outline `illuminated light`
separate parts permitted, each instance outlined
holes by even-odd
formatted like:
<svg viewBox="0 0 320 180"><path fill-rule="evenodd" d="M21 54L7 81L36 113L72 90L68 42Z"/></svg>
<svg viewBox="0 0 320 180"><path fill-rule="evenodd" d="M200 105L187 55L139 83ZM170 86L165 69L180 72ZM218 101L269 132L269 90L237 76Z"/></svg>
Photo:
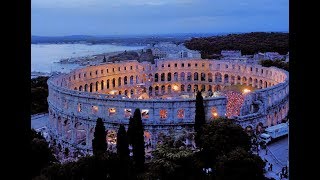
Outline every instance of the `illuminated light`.
<svg viewBox="0 0 320 180"><path fill-rule="evenodd" d="M114 95L116 94L117 90L111 90L109 93L109 94Z"/></svg>
<svg viewBox="0 0 320 180"><path fill-rule="evenodd" d="M213 113L213 116L216 117L218 116L218 113L214 112L216 113Z"/></svg>
<svg viewBox="0 0 320 180"><path fill-rule="evenodd" d="M247 94L248 93L252 91L248 89L244 89L243 92L243 94Z"/></svg>
<svg viewBox="0 0 320 180"><path fill-rule="evenodd" d="M178 91L179 89L180 88L176 85L173 85L172 88L174 91Z"/></svg>

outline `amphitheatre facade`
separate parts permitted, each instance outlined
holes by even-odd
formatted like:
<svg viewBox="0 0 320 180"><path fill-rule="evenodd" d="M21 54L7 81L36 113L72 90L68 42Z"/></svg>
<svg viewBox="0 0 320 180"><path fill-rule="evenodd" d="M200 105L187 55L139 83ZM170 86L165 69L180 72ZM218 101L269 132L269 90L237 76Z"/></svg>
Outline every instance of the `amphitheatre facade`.
<svg viewBox="0 0 320 180"><path fill-rule="evenodd" d="M107 132L106 139L111 149L115 148L116 134L120 124L124 124L128 128L129 120L136 108L140 108L145 131L145 142L147 146L153 148L167 135L183 133L192 133L195 114L195 95L198 90L203 92L206 121L211 121L218 117L229 117L244 128L259 133L265 128L279 123L286 117L289 109L289 73L275 67L263 67L259 65L249 64L243 62L201 59L158 59L153 65L149 62L127 61L103 63L96 65L74 70L70 73L53 76L48 81L49 94L48 98L49 110L49 130L51 137L64 146L72 147L84 150L91 151L92 147L92 141L97 118L103 119ZM230 97L222 92L232 86L246 86L255 89L248 93L241 93ZM234 97L242 100L239 105L232 101Z"/></svg>

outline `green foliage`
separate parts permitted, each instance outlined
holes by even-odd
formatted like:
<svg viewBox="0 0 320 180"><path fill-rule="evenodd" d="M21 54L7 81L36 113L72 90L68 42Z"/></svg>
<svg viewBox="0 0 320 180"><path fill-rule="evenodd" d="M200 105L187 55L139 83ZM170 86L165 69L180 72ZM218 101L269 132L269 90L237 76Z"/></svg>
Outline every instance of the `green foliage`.
<svg viewBox="0 0 320 180"><path fill-rule="evenodd" d="M44 180L46 179L55 180L97 180L118 179L122 179L121 176L123 172L119 163L120 162L116 155L112 153L103 153L98 156L92 155L94 156L88 156L80 158L77 162L71 162L64 164L54 164L46 168L42 171L41 175L34 179Z"/></svg>
<svg viewBox="0 0 320 180"><path fill-rule="evenodd" d="M264 180L264 172L265 162L257 155L252 154L245 150L241 148L236 148L226 155L220 156L217 163L216 168L216 179L219 180L232 180L236 179L257 180Z"/></svg>
<svg viewBox="0 0 320 180"><path fill-rule="evenodd" d="M149 171L146 173L147 179L199 179L195 177L199 176L199 168L196 168L194 164L195 159L194 158L194 154L191 149L179 145L177 145L181 143L176 143L173 139L167 138L163 144L158 145L156 149L152 152L153 158L148 164Z"/></svg>
<svg viewBox="0 0 320 180"><path fill-rule="evenodd" d="M42 169L48 166L57 161L55 157L53 155L52 150L49 146L44 137L39 133L38 133L33 129L32 128L30 135L30 144L31 148L30 159L30 164L32 164L30 171L31 175L31 177L34 177L40 174L41 169Z"/></svg>
<svg viewBox="0 0 320 180"><path fill-rule="evenodd" d="M105 127L101 118L98 118L96 123L94 135L94 139L92 141L93 154L97 155L105 153L107 149L106 136L106 132Z"/></svg>
<svg viewBox="0 0 320 180"><path fill-rule="evenodd" d="M203 144L203 148L201 152L201 156L205 164L211 166L215 163L218 156L221 156L226 154L238 147L240 147L249 152L251 146L251 142L249 137L242 127L239 125L235 124L232 120L224 118L218 118L213 121L209 124L205 125L203 131L203 136L201 137Z"/></svg>
<svg viewBox="0 0 320 180"><path fill-rule="evenodd" d="M109 57L108 60L113 62L115 61L130 60L137 60L139 58L139 54L137 52L131 51L123 51L125 52L112 56Z"/></svg>
<svg viewBox="0 0 320 180"><path fill-rule="evenodd" d="M261 65L265 67L270 67L272 66L277 67L283 69L287 71L289 71L289 63L281 60L262 60L258 63Z"/></svg>
<svg viewBox="0 0 320 180"><path fill-rule="evenodd" d="M203 131L203 127L206 122L205 118L205 114L203 102L203 98L200 91L198 91L196 97L196 105L195 116L195 120L194 129L196 133L195 136L195 140L196 146L200 148L202 147L202 143L201 139Z"/></svg>
<svg viewBox="0 0 320 180"><path fill-rule="evenodd" d="M32 79L31 80L31 114L35 114L39 113L48 112L48 104L47 100L48 94L48 87L47 83L48 77L44 77L40 76L39 77Z"/></svg>
<svg viewBox="0 0 320 180"><path fill-rule="evenodd" d="M289 50L289 33L279 33L253 32L251 33L235 34L231 34L224 36L218 36L198 38L194 38L185 41L185 45L188 49L197 50L201 51L202 58L209 58L214 54L220 54L222 50L241 50L243 54L253 54L259 52L278 52L281 54L286 54Z"/></svg>

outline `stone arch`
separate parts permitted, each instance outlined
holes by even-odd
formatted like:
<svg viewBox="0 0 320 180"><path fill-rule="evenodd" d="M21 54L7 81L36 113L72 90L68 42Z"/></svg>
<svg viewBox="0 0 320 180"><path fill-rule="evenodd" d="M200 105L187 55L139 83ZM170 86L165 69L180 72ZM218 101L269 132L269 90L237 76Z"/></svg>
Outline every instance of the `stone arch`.
<svg viewBox="0 0 320 180"><path fill-rule="evenodd" d="M168 87L168 92L170 95L171 91L171 85L168 85L167 89Z"/></svg>
<svg viewBox="0 0 320 180"><path fill-rule="evenodd" d="M155 73L154 77L154 81L157 82L158 82L158 73Z"/></svg>
<svg viewBox="0 0 320 180"><path fill-rule="evenodd" d="M118 87L121 86L122 78L120 76L118 79Z"/></svg>
<svg viewBox="0 0 320 180"><path fill-rule="evenodd" d="M161 73L161 80L162 82L165 81L165 73Z"/></svg>
<svg viewBox="0 0 320 180"><path fill-rule="evenodd" d="M167 75L167 81L171 81L171 73L170 71Z"/></svg>
<svg viewBox="0 0 320 180"><path fill-rule="evenodd" d="M195 72L194 75L194 81L198 81L198 72Z"/></svg>
<svg viewBox="0 0 320 180"><path fill-rule="evenodd" d="M99 89L98 90L99 86L99 82L98 81L96 82L95 91L98 91Z"/></svg>
<svg viewBox="0 0 320 180"><path fill-rule="evenodd" d="M231 75L231 77L230 84L233 85L235 84L235 76Z"/></svg>
<svg viewBox="0 0 320 180"><path fill-rule="evenodd" d="M107 83L106 87L107 86L106 88L109 89L110 87L110 80L108 78Z"/></svg>
<svg viewBox="0 0 320 180"><path fill-rule="evenodd" d="M187 92L191 92L191 88L192 88L190 83L189 85L188 83L187 88Z"/></svg>
<svg viewBox="0 0 320 180"><path fill-rule="evenodd" d="M264 83L264 88L267 88L268 86L268 84L266 80Z"/></svg>
<svg viewBox="0 0 320 180"><path fill-rule="evenodd" d="M79 145L85 146L86 144L86 133L87 135L86 128L83 126L85 125L79 122L78 121L75 125L76 140L75 138L76 145L77 144L81 144Z"/></svg>
<svg viewBox="0 0 320 180"><path fill-rule="evenodd" d="M206 74L205 73L201 73L201 81L206 81Z"/></svg>
<svg viewBox="0 0 320 180"><path fill-rule="evenodd" d="M256 134L259 134L263 132L264 130L264 126L262 122L259 122L256 127Z"/></svg>
<svg viewBox="0 0 320 180"><path fill-rule="evenodd" d="M258 81L255 77L254 82L254 87L257 88L258 88Z"/></svg>
<svg viewBox="0 0 320 180"><path fill-rule="evenodd" d="M230 75L226 74L224 76L224 83L229 83L229 76Z"/></svg>
<svg viewBox="0 0 320 180"><path fill-rule="evenodd" d="M251 86L252 86L253 82L253 81L252 77L249 77L249 80L248 85Z"/></svg>
<svg viewBox="0 0 320 180"><path fill-rule="evenodd" d="M124 85L127 85L128 83L127 76L124 76Z"/></svg>
<svg viewBox="0 0 320 180"><path fill-rule="evenodd" d="M155 95L159 95L159 86L155 86Z"/></svg>
<svg viewBox="0 0 320 180"><path fill-rule="evenodd" d="M81 84L79 87L79 91L83 91L83 88Z"/></svg>
<svg viewBox="0 0 320 180"><path fill-rule="evenodd" d="M149 96L152 96L152 92L153 90L152 86L149 86Z"/></svg>
<svg viewBox="0 0 320 180"><path fill-rule="evenodd" d="M126 90L124 92L126 97L127 95L128 97L128 90Z"/></svg>
<svg viewBox="0 0 320 180"><path fill-rule="evenodd" d="M85 88L84 89L86 93L88 90L88 86L89 85L85 84Z"/></svg>
<svg viewBox="0 0 320 180"><path fill-rule="evenodd" d="M132 76L130 76L130 85L133 85L134 77Z"/></svg>
<svg viewBox="0 0 320 180"><path fill-rule="evenodd" d="M181 84L180 88L181 92L184 92L185 90L185 85L183 84Z"/></svg>
<svg viewBox="0 0 320 180"><path fill-rule="evenodd" d="M215 87L214 85L214 91L221 91L221 89L222 89L220 85L216 85Z"/></svg>
<svg viewBox="0 0 320 180"><path fill-rule="evenodd" d="M161 94L165 94L165 85L162 85L161 88Z"/></svg>
<svg viewBox="0 0 320 180"><path fill-rule="evenodd" d="M208 74L208 82L212 82L213 80L213 76L211 72L209 73Z"/></svg>
<svg viewBox="0 0 320 180"><path fill-rule="evenodd" d="M178 72L175 72L174 75L174 81L178 81Z"/></svg>
<svg viewBox="0 0 320 180"><path fill-rule="evenodd" d="M77 90L77 87L74 87L74 90Z"/></svg>
<svg viewBox="0 0 320 180"><path fill-rule="evenodd" d="M262 80L259 80L259 84L258 87L261 88L262 88L263 82Z"/></svg>
<svg viewBox="0 0 320 180"><path fill-rule="evenodd" d="M192 76L190 71L189 73L188 71L187 76L187 81L191 81L192 77L190 76Z"/></svg>
<svg viewBox="0 0 320 180"><path fill-rule="evenodd" d="M113 78L112 81L112 87L115 88L115 78Z"/></svg>
<svg viewBox="0 0 320 180"><path fill-rule="evenodd" d="M180 75L180 80L183 81L185 80L185 73L183 71Z"/></svg>
<svg viewBox="0 0 320 180"><path fill-rule="evenodd" d="M101 90L105 89L104 88L104 81L102 79L101 84Z"/></svg>
<svg viewBox="0 0 320 180"><path fill-rule="evenodd" d="M90 83L90 88L89 89L91 93L93 89L93 83Z"/></svg>
<svg viewBox="0 0 320 180"><path fill-rule="evenodd" d="M244 75L242 78L242 84L247 85L247 79Z"/></svg>
<svg viewBox="0 0 320 180"><path fill-rule="evenodd" d="M216 72L215 75L215 83L221 83L222 81L222 74L220 72Z"/></svg>

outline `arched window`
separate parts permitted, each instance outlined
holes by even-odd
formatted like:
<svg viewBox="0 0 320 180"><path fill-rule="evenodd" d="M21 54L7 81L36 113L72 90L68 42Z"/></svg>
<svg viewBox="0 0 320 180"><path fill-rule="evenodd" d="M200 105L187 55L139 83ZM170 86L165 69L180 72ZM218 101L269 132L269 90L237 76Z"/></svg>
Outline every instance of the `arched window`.
<svg viewBox="0 0 320 180"><path fill-rule="evenodd" d="M75 87L74 90L77 90L77 87Z"/></svg>
<svg viewBox="0 0 320 180"><path fill-rule="evenodd" d="M213 77L212 73L208 73L208 82L212 82L213 81Z"/></svg>
<svg viewBox="0 0 320 180"><path fill-rule="evenodd" d="M185 73L183 71L180 75L180 80L183 81L185 80Z"/></svg>
<svg viewBox="0 0 320 180"><path fill-rule="evenodd" d="M93 83L90 83L90 92L92 92L93 88Z"/></svg>
<svg viewBox="0 0 320 180"><path fill-rule="evenodd" d="M104 81L102 79L101 84L101 90L105 89L104 88Z"/></svg>
<svg viewBox="0 0 320 180"><path fill-rule="evenodd" d="M130 83L132 86L133 82L133 76L130 76Z"/></svg>
<svg viewBox="0 0 320 180"><path fill-rule="evenodd" d="M89 91L88 90L88 86L89 85L85 84L85 92Z"/></svg>
<svg viewBox="0 0 320 180"><path fill-rule="evenodd" d="M115 85L115 78L113 78L112 81L112 86L114 89Z"/></svg>
<svg viewBox="0 0 320 180"><path fill-rule="evenodd" d="M168 93L171 93L171 85L168 85Z"/></svg>
<svg viewBox="0 0 320 180"><path fill-rule="evenodd" d="M231 85L234 85L235 83L235 76L231 76L231 80L230 81Z"/></svg>
<svg viewBox="0 0 320 180"><path fill-rule="evenodd" d="M127 76L125 76L124 79L124 85L127 85L128 81L127 83Z"/></svg>
<svg viewBox="0 0 320 180"><path fill-rule="evenodd" d="M218 72L216 73L215 74L215 83L221 83L222 81L222 74Z"/></svg>
<svg viewBox="0 0 320 180"><path fill-rule="evenodd" d="M176 71L174 74L174 81L178 81L178 73Z"/></svg>
<svg viewBox="0 0 320 180"><path fill-rule="evenodd" d="M163 73L161 73L161 81L165 81L165 74Z"/></svg>
<svg viewBox="0 0 320 180"><path fill-rule="evenodd" d="M194 81L198 81L198 73L196 71L194 74Z"/></svg>
<svg viewBox="0 0 320 180"><path fill-rule="evenodd" d="M159 86L156 86L155 89L155 95L159 95Z"/></svg>
<svg viewBox="0 0 320 180"><path fill-rule="evenodd" d="M201 73L201 81L206 81L206 74L205 73Z"/></svg>
<svg viewBox="0 0 320 180"><path fill-rule="evenodd" d="M149 96L152 96L152 91L153 89L151 85L149 88Z"/></svg>
<svg viewBox="0 0 320 180"><path fill-rule="evenodd" d="M154 77L154 81L157 82L158 82L158 73L156 73Z"/></svg>
<svg viewBox="0 0 320 180"><path fill-rule="evenodd" d="M195 84L194 87L194 92L198 92L199 89L197 84Z"/></svg>
<svg viewBox="0 0 320 180"><path fill-rule="evenodd" d="M252 86L252 77L250 77L249 80L249 85Z"/></svg>
<svg viewBox="0 0 320 180"><path fill-rule="evenodd" d="M165 86L163 84L161 87L161 93L164 94L165 94Z"/></svg>
<svg viewBox="0 0 320 180"><path fill-rule="evenodd" d="M188 72L187 75L187 81L191 81L191 72Z"/></svg>
<svg viewBox="0 0 320 180"><path fill-rule="evenodd" d="M224 77L224 83L229 83L229 78L228 74L225 74Z"/></svg>
<svg viewBox="0 0 320 180"><path fill-rule="evenodd" d="M122 86L121 85L122 78L120 76L118 79L118 86Z"/></svg>
<svg viewBox="0 0 320 180"><path fill-rule="evenodd" d="M191 85L190 83L187 87L187 92L191 92Z"/></svg>
<svg viewBox="0 0 320 180"><path fill-rule="evenodd" d="M185 85L183 83L181 86L181 92L184 92L185 90Z"/></svg>
<svg viewBox="0 0 320 180"><path fill-rule="evenodd" d="M98 91L99 84L98 80L96 83L96 87L95 91Z"/></svg>
<svg viewBox="0 0 320 180"><path fill-rule="evenodd" d="M171 73L168 73L167 77L167 81L171 81Z"/></svg>
<svg viewBox="0 0 320 180"><path fill-rule="evenodd" d="M83 89L83 87L81 85L79 88L79 91L82 91Z"/></svg>
<svg viewBox="0 0 320 180"><path fill-rule="evenodd" d="M109 88L110 82L109 84L110 80L108 78L107 83L107 89L109 89Z"/></svg>
<svg viewBox="0 0 320 180"><path fill-rule="evenodd" d="M201 86L201 91L205 91L205 85L203 83Z"/></svg>

